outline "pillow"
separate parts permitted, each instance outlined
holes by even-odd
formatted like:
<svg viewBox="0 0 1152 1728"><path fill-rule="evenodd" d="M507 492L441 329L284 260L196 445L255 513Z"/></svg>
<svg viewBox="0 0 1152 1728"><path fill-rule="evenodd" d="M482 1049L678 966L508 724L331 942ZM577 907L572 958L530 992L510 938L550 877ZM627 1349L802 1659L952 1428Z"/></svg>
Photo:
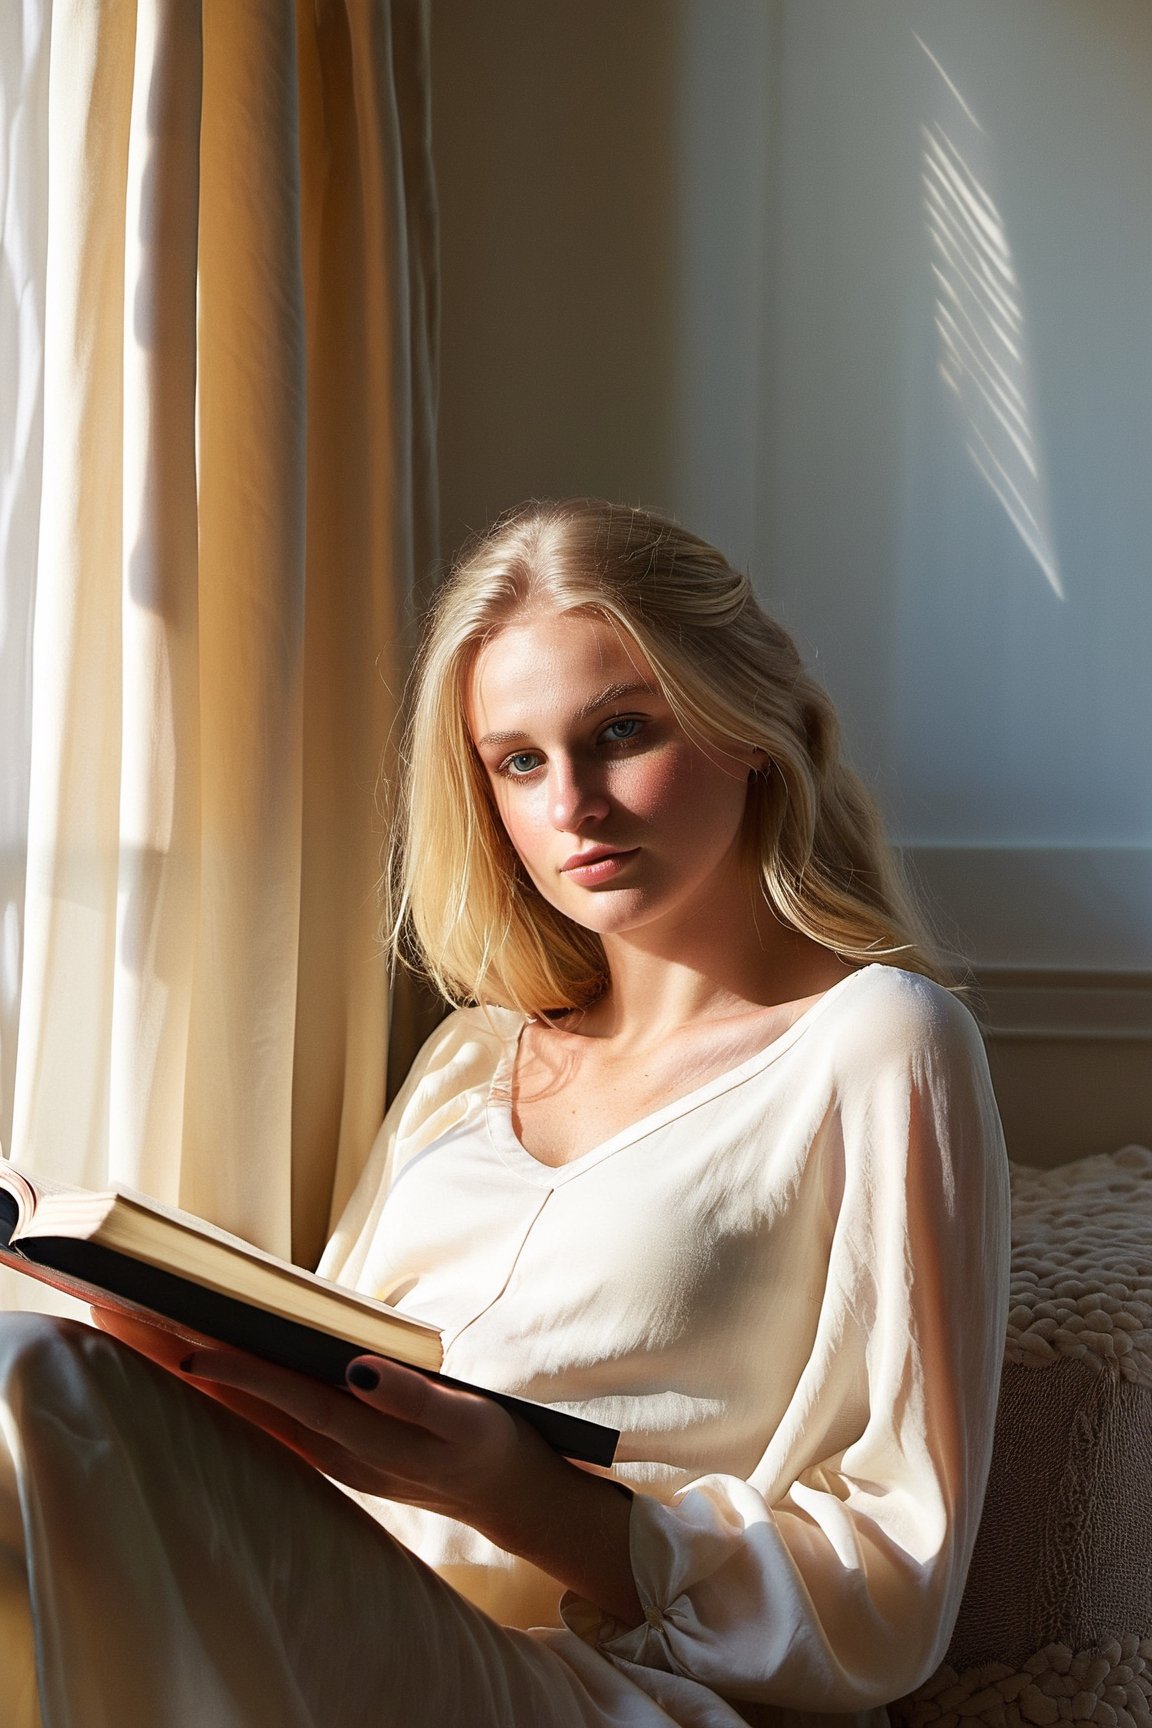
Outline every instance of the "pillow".
<svg viewBox="0 0 1152 1728"><path fill-rule="evenodd" d="M1152 1149L1129 1147L1048 1170L1011 1166L1013 1204L1011 1304L988 1495L963 1599L946 1662L921 1688L891 1708L892 1721L908 1728L984 1723L1002 1728L1066 1722L1116 1728L1152 1728Z"/></svg>
<svg viewBox="0 0 1152 1728"><path fill-rule="evenodd" d="M1086 1158L1048 1171L1012 1164L1012 1282L1006 1360L1032 1366L1046 1366L1068 1355L1100 1368L1110 1365L1128 1381L1152 1387L1152 1150L1131 1145L1115 1153Z"/></svg>

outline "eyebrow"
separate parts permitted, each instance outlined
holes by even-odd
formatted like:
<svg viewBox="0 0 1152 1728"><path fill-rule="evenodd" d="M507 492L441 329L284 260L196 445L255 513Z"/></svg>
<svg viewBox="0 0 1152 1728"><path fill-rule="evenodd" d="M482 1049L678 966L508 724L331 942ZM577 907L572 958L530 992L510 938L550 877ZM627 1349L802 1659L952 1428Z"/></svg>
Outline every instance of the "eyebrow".
<svg viewBox="0 0 1152 1728"><path fill-rule="evenodd" d="M630 681L617 683L608 687L578 709L573 719L578 722L588 719L597 712L629 695L642 694L657 696L662 693L654 686L645 682ZM478 748L504 744L525 739L530 735L522 730L489 733L477 741Z"/></svg>

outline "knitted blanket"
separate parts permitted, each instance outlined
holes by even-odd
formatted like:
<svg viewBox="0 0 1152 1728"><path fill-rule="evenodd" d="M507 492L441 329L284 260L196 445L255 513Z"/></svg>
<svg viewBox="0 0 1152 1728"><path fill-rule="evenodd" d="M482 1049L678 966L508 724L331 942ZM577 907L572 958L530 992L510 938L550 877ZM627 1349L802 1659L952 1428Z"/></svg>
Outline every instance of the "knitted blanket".
<svg viewBox="0 0 1152 1728"><path fill-rule="evenodd" d="M1011 1303L991 1478L977 1545L948 1659L930 1680L890 1710L899 1728L985 1724L1006 1728L1068 1723L1117 1728L1152 1728L1152 1150L1132 1147L1047 1171L1012 1166L1013 1232Z"/></svg>

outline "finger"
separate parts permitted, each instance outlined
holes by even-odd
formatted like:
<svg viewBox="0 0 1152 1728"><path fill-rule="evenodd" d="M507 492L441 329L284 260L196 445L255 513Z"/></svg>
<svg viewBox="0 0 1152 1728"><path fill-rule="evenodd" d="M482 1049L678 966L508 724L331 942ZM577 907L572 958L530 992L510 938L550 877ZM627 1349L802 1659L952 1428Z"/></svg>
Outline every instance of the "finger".
<svg viewBox="0 0 1152 1728"><path fill-rule="evenodd" d="M309 1429L281 1409L250 1394L222 1384L197 1381L193 1387L199 1393L296 1450L304 1450L311 1443L313 1448L325 1445L324 1437Z"/></svg>
<svg viewBox="0 0 1152 1728"><path fill-rule="evenodd" d="M347 1418L354 1410L342 1393L310 1378L238 1351L197 1350L185 1356L180 1365L182 1373L194 1380L228 1388L275 1408L315 1433L334 1432L347 1425Z"/></svg>
<svg viewBox="0 0 1152 1728"><path fill-rule="evenodd" d="M223 1384L194 1378L190 1390L206 1398L259 1429L300 1456L313 1467L350 1484L380 1491L374 1475L370 1479L352 1456L335 1440L308 1427L281 1409L253 1395Z"/></svg>
<svg viewBox="0 0 1152 1728"><path fill-rule="evenodd" d="M508 1437L502 1427L512 1419L488 1399L423 1382L430 1396L422 1405L420 1392L409 1389L404 1414L395 1414L384 1401L383 1377L395 1364L370 1357L366 1365L382 1370L373 1405L291 1371L235 1351L194 1351L180 1366L196 1385L290 1446L328 1474L368 1491L427 1504L429 1493L436 1500L447 1470L454 1478L462 1459L472 1463ZM435 1429L416 1419L421 1409L439 1424ZM459 1408L447 1414L444 1405L459 1398ZM424 1379L397 1368L398 1378Z"/></svg>
<svg viewBox="0 0 1152 1728"><path fill-rule="evenodd" d="M511 1420L499 1406L479 1394L438 1384L420 1373L383 1357L365 1355L355 1358L346 1369L346 1384L361 1403L450 1443L472 1442L483 1432L494 1432Z"/></svg>
<svg viewBox="0 0 1152 1728"><path fill-rule="evenodd" d="M275 1402L237 1384L241 1377L242 1369L232 1372L229 1380L216 1376L231 1373L226 1364L229 1353L204 1351L186 1358L181 1369L195 1391L239 1416L317 1462L313 1455L318 1448L332 1448L335 1444L324 1434L284 1407L283 1401Z"/></svg>
<svg viewBox="0 0 1152 1728"><path fill-rule="evenodd" d="M259 1428L325 1474L353 1488L387 1498L425 1503L431 1451L441 1443L407 1424L391 1421L381 1412L362 1409L343 1393L332 1393L339 1415L340 1433L325 1411L326 1429L319 1429L317 1409L303 1401L307 1421L289 1410L281 1387L277 1403L215 1376L228 1374L233 1382L245 1374L245 1359L228 1363L230 1353L205 1351L188 1358L185 1372L192 1389ZM284 1370L284 1377L298 1378Z"/></svg>
<svg viewBox="0 0 1152 1728"><path fill-rule="evenodd" d="M147 1320L119 1312L92 1307L90 1311L94 1326L135 1350L173 1371L178 1371L179 1363L187 1355L194 1340L174 1332L167 1327L151 1323Z"/></svg>
<svg viewBox="0 0 1152 1728"><path fill-rule="evenodd" d="M138 1336L146 1337L155 1335L157 1329L139 1318L116 1311L90 1306L89 1312L93 1324L98 1328L112 1335L125 1338Z"/></svg>
<svg viewBox="0 0 1152 1728"><path fill-rule="evenodd" d="M100 1307L92 1305L88 1310L95 1326L110 1334L139 1344L142 1349L151 1341L156 1344L169 1343L186 1355L192 1348L219 1349L219 1345L207 1335L147 1313Z"/></svg>

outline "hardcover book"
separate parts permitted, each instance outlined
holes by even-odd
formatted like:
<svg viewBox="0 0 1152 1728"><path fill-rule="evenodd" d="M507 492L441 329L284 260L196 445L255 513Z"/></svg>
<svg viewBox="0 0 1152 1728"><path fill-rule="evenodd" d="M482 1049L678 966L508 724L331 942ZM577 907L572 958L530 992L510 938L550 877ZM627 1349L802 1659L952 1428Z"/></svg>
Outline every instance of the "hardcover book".
<svg viewBox="0 0 1152 1728"><path fill-rule="evenodd" d="M600 1465L611 1464L618 1438L616 1430L564 1411L456 1380L441 1373L442 1353L439 1331L388 1306L279 1259L206 1222L123 1187L94 1191L59 1185L0 1162L0 1260L91 1305L139 1315L180 1335L184 1328L343 1388L346 1365L361 1352L380 1354L425 1372L443 1383L482 1393L532 1424L557 1450L572 1458Z"/></svg>

